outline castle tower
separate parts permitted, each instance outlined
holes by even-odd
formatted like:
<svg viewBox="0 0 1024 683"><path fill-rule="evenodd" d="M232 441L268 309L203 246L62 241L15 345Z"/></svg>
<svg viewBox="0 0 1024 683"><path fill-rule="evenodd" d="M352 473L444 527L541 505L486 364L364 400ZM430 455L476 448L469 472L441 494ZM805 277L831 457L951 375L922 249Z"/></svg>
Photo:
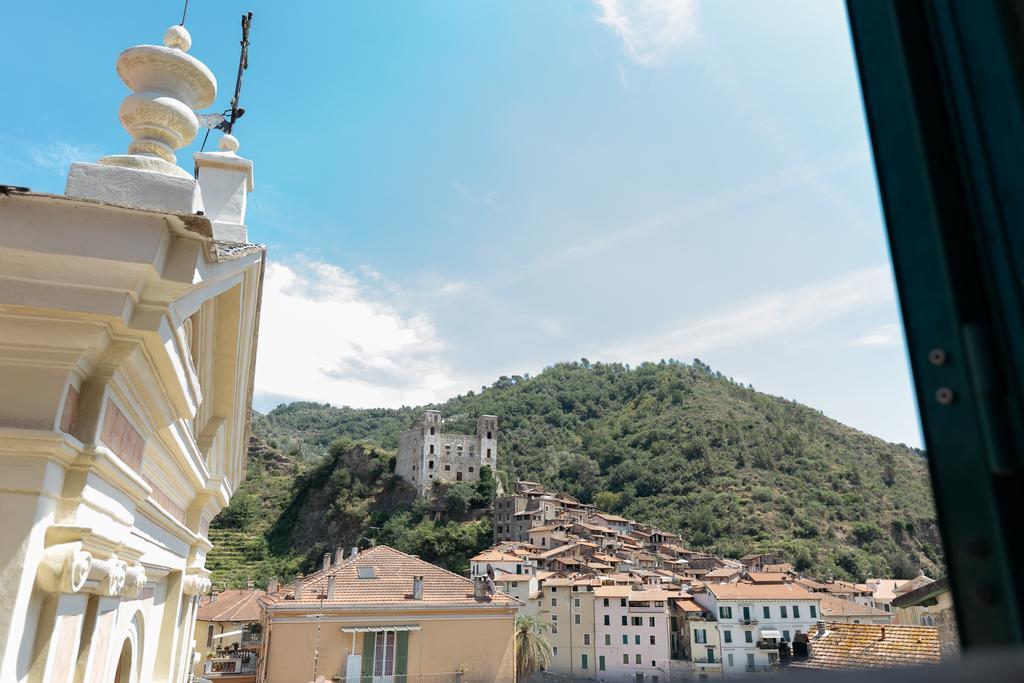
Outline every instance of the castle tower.
<svg viewBox="0 0 1024 683"><path fill-rule="evenodd" d="M477 434L479 441L479 466L489 466L493 474L496 470L497 458L497 417L492 415L483 415L478 418L477 425Z"/></svg>
<svg viewBox="0 0 1024 683"><path fill-rule="evenodd" d="M245 243L244 206L236 190L251 187L251 164L234 155L237 143L228 140L222 155L201 161L199 182L175 164L174 152L197 134L194 108L210 106L217 86L207 67L186 53L192 43L187 31L180 25L167 30L162 46L144 45L127 49L118 60L118 73L132 92L121 106L120 119L133 138L126 154L71 166L64 197L22 191L0 197L0 347L6 350L0 373L0 504L4 514L0 574L0 681L182 681L189 678L197 596L211 587L205 563L209 522L228 502L244 475L265 248ZM232 236L230 243L203 211L203 172L211 167L232 177L212 173L219 217Z"/></svg>
<svg viewBox="0 0 1024 683"><path fill-rule="evenodd" d="M435 485L479 481L481 467L487 465L494 471L497 460L497 418L493 416L482 416L477 423L477 433L473 435L444 433L442 429L443 423L440 411L428 409L413 426L399 435L399 451L396 463L395 473L414 486L421 497L430 496Z"/></svg>

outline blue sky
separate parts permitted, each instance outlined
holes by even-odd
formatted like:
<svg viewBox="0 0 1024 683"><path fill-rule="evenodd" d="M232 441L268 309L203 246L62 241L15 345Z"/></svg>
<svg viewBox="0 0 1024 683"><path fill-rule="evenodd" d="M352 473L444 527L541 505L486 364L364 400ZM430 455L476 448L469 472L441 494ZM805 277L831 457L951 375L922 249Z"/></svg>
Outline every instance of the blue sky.
<svg viewBox="0 0 1024 683"><path fill-rule="evenodd" d="M236 129L243 155L255 161L256 185L249 207L250 238L270 248L256 392L257 409L300 398L357 406L420 404L478 388L503 374L535 373L561 359L638 361L695 357L758 389L804 402L848 424L892 441L921 444L844 10L838 1L565 0L560 2L248 2L193 0L189 13L192 51L219 76L218 109L226 106L234 83L240 14L255 12L243 103L248 112ZM125 151L128 139L115 117L126 91L113 70L118 52L136 43L159 43L165 28L179 19L181 2L39 2L7 7L0 35L7 94L0 133L0 181L61 193L68 163ZM186 168L199 140L178 157Z"/></svg>

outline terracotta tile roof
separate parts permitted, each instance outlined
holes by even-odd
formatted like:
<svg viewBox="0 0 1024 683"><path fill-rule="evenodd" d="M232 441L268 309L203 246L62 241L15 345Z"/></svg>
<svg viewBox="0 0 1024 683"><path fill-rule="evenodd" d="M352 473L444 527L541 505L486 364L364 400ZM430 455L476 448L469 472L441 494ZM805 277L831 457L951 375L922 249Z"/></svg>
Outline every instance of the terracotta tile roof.
<svg viewBox="0 0 1024 683"><path fill-rule="evenodd" d="M811 579L803 578L797 578L794 582L808 589L814 591L826 591L828 585Z"/></svg>
<svg viewBox="0 0 1024 683"><path fill-rule="evenodd" d="M594 593L596 597L629 597L631 588L626 585L606 585L595 588Z"/></svg>
<svg viewBox="0 0 1024 683"><path fill-rule="evenodd" d="M260 590L240 589L224 590L216 595L201 596L197 613L197 620L216 622L243 622L258 621L260 617L260 609L259 598L265 596L267 592Z"/></svg>
<svg viewBox="0 0 1024 683"><path fill-rule="evenodd" d="M937 628L918 626L828 623L822 636L817 638L818 626L811 627L807 633L810 652L809 660L792 660L791 667L819 669L875 668L934 663L941 661Z"/></svg>
<svg viewBox="0 0 1024 683"><path fill-rule="evenodd" d="M794 571L794 566L790 563L779 563L777 564L765 564L762 568L764 572L773 572L786 573Z"/></svg>
<svg viewBox="0 0 1024 683"><path fill-rule="evenodd" d="M752 582L759 584L777 584L786 582L787 575L783 573L769 572L749 572L747 575Z"/></svg>
<svg viewBox="0 0 1024 683"><path fill-rule="evenodd" d="M290 583L262 600L270 607L302 604L321 605L321 596L326 595L328 576L335 576L335 597L331 600L324 599L322 604L343 607L406 604L410 606L449 605L501 605L518 606L521 602L499 591L491 595L489 602L479 602L473 598L474 588L473 581L386 546L375 546L338 564L312 574L303 579L302 600L292 600L298 582ZM424 576L423 597L418 602L411 597L414 576ZM373 578L358 578L360 568L372 568Z"/></svg>
<svg viewBox="0 0 1024 683"><path fill-rule="evenodd" d="M514 562L518 563L522 561L521 557L512 554L494 550L487 550L472 558L471 561L482 562Z"/></svg>
<svg viewBox="0 0 1024 683"><path fill-rule="evenodd" d="M809 592L804 588L791 583L785 584L724 583L726 584L708 584L705 588L719 600L744 600L749 599L772 600L812 600L820 598L820 595Z"/></svg>
<svg viewBox="0 0 1024 683"><path fill-rule="evenodd" d="M823 593L820 597L820 612L826 620L831 617L884 617L893 617L893 613L832 596Z"/></svg>
<svg viewBox="0 0 1024 683"><path fill-rule="evenodd" d="M720 568L707 572L704 576L711 579L718 578L730 578L739 574L739 570L734 568L724 567L725 568Z"/></svg>

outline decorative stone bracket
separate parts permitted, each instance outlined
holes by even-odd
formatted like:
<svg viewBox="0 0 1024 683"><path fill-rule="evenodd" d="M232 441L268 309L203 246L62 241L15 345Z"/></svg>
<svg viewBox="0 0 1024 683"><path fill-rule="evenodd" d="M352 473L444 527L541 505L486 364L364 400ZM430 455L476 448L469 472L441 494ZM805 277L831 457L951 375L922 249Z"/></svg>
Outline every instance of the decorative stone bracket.
<svg viewBox="0 0 1024 683"><path fill-rule="evenodd" d="M82 542L72 542L55 545L45 549L37 570L36 583L42 590L53 593L72 593L80 591L89 577L94 560L91 554L82 550Z"/></svg>
<svg viewBox="0 0 1024 683"><path fill-rule="evenodd" d="M114 556L108 559L97 559L89 552L82 550L83 542L69 542L51 546L45 550L37 570L37 584L42 590L53 593L74 593L86 589L86 584L91 581L94 585L86 590L108 597L138 598L147 579L144 567L140 564L129 567L126 562Z"/></svg>
<svg viewBox="0 0 1024 683"><path fill-rule="evenodd" d="M208 593L212 586L211 580L205 576L195 574L186 576L183 581L183 592L187 595L202 595Z"/></svg>

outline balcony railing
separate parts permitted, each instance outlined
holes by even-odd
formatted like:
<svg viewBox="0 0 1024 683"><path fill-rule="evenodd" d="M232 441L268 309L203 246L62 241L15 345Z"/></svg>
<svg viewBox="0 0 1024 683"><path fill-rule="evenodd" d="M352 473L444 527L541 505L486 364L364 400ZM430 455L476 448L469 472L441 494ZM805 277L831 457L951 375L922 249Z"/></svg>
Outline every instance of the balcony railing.
<svg viewBox="0 0 1024 683"><path fill-rule="evenodd" d="M758 624L758 619L754 618L745 619L745 618L738 619L742 625L754 625Z"/></svg>
<svg viewBox="0 0 1024 683"><path fill-rule="evenodd" d="M746 673L769 673L773 671L775 667L768 665L746 665Z"/></svg>
<svg viewBox="0 0 1024 683"><path fill-rule="evenodd" d="M711 658L696 658L692 660L695 665L717 665L721 663L721 659Z"/></svg>
<svg viewBox="0 0 1024 683"><path fill-rule="evenodd" d="M779 643L775 641L764 640L760 640L756 642L756 647L763 650L777 650L779 646Z"/></svg>
<svg viewBox="0 0 1024 683"><path fill-rule="evenodd" d="M248 632L244 631L241 635L240 641L242 645L253 645L261 643L262 639L262 632Z"/></svg>
<svg viewBox="0 0 1024 683"><path fill-rule="evenodd" d="M205 676L217 677L217 676L255 673L257 666L257 662L255 657L244 658L232 657L218 657L206 660L203 671Z"/></svg>

